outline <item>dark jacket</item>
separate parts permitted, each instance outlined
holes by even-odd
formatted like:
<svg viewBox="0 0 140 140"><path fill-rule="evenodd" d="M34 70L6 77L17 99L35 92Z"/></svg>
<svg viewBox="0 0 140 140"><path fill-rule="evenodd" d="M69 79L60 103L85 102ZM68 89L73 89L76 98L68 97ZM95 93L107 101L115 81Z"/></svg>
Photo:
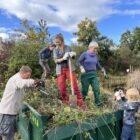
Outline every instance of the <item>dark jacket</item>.
<svg viewBox="0 0 140 140"><path fill-rule="evenodd" d="M52 51L48 48L50 47L46 47L42 49L39 53L39 58L45 60L43 59L48 59L48 61L51 57L52 55Z"/></svg>

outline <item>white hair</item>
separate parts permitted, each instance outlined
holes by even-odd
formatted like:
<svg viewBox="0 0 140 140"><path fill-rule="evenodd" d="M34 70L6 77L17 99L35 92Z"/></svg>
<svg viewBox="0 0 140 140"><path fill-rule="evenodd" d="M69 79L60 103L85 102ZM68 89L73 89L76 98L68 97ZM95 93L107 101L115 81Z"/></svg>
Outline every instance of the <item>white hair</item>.
<svg viewBox="0 0 140 140"><path fill-rule="evenodd" d="M90 41L88 48L94 47L98 47L98 43L94 41L92 41L91 43Z"/></svg>

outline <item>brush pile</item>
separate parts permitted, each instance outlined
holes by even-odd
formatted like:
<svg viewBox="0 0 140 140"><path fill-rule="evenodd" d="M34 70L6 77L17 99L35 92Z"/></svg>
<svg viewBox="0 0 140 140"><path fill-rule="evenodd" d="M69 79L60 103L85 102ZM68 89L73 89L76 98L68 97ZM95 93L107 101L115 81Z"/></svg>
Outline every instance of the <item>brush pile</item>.
<svg viewBox="0 0 140 140"><path fill-rule="evenodd" d="M68 105L64 105L59 98L58 88L57 87L57 83L55 79L51 79L47 82L46 83L46 93L47 91L48 95L46 95L38 91L28 91L28 93L25 97L27 103L28 103L38 112L42 115L46 115L49 116L50 120L48 124L48 128L55 128L55 127L68 124L72 122L82 122L82 121L91 117L95 117L103 115L107 113L110 113L115 111L115 108L112 107L114 103L112 101L112 95L110 94L105 93L101 95L101 99L103 104L101 107L97 107L94 103L94 99L89 96L87 96L87 98L83 108L75 107L77 108L72 108ZM71 94L70 91L70 86L67 84L69 94Z"/></svg>

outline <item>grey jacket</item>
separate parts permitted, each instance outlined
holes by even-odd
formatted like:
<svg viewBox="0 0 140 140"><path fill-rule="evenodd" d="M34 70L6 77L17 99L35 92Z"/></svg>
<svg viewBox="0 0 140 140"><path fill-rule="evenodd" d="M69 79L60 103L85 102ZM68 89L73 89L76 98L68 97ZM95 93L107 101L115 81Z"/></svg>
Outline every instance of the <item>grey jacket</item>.
<svg viewBox="0 0 140 140"><path fill-rule="evenodd" d="M58 47L55 48L53 52L54 60L56 64L56 74L59 75L61 74L62 63L58 63L57 60L58 59L63 57L66 52L71 52L72 51L70 47L65 45L63 51L59 50ZM75 69L74 65L72 63L72 71L76 70Z"/></svg>
<svg viewBox="0 0 140 140"><path fill-rule="evenodd" d="M124 110L123 123L129 125L134 125L136 120L134 119L136 119L135 116L135 115L138 110L140 106L140 102L127 102L129 101L125 102L121 100L119 100L119 105L120 109Z"/></svg>

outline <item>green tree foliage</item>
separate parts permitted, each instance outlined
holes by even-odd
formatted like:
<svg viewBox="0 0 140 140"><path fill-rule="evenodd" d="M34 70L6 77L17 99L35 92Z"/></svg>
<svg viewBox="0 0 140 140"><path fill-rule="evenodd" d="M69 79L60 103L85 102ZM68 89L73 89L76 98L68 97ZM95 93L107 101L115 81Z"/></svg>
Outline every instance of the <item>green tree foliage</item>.
<svg viewBox="0 0 140 140"><path fill-rule="evenodd" d="M11 56L11 50L14 48L15 44L15 43L11 41L12 42L5 42L1 41L0 46L0 83L3 82L4 82L5 76L6 75L4 75L8 68L8 61Z"/></svg>
<svg viewBox="0 0 140 140"><path fill-rule="evenodd" d="M139 61L140 63L140 28L138 27L136 27L132 32L128 31L127 31L121 35L121 39L120 42L121 42L119 51L122 55L123 57L120 56L120 58L121 58L123 62L126 62L126 60L128 65L134 65L132 66L139 67L140 65ZM128 51L129 49L129 53ZM123 63L125 64L127 63L125 63Z"/></svg>
<svg viewBox="0 0 140 140"><path fill-rule="evenodd" d="M134 50L137 54L138 51L140 51L140 27L136 27L133 32L133 38Z"/></svg>
<svg viewBox="0 0 140 140"><path fill-rule="evenodd" d="M29 65L33 70L33 76L37 76L41 75L40 70L39 72L40 68L40 67L38 63L38 53L40 49L40 47L38 47L40 44L36 42L27 42L23 41L19 40L21 41L16 42L16 44L13 50L12 51L12 55L9 61L8 78L10 73L10 75L11 75L15 73L19 70L22 65Z"/></svg>
<svg viewBox="0 0 140 140"><path fill-rule="evenodd" d="M28 21L29 20L24 20L20 23L23 25L24 29L18 29L15 31L22 33L27 37L25 38L29 40L27 41L38 41L43 44L44 43L48 42L50 35L48 31L47 22L45 20L41 19L38 23L38 24L37 26L33 25L30 25Z"/></svg>
<svg viewBox="0 0 140 140"><path fill-rule="evenodd" d="M102 37L98 37L98 43L99 45L98 52L100 59L101 63L107 68L109 69L110 68L109 59L109 58L113 56L113 50L112 52L111 47L115 46L114 45L113 40L108 39L106 36L100 36Z"/></svg>
<svg viewBox="0 0 140 140"><path fill-rule="evenodd" d="M85 19L81 21L78 25L78 31L73 34L77 36L78 36L78 43L82 44L83 46L87 46L91 41L96 39L100 34L96 26L96 22L93 21L87 18L85 18Z"/></svg>
<svg viewBox="0 0 140 140"><path fill-rule="evenodd" d="M81 21L78 25L78 31L73 34L77 36L78 36L78 40L77 40L81 47L78 48L78 51L81 52L80 50L85 50L86 47L86 50L90 42L94 40L98 42L99 45L98 52L100 59L101 62L104 67L105 65L106 69L110 65L106 65L108 64L109 56L110 58L113 54L113 53L110 48L115 45L114 44L113 41L109 39L105 36L102 36L100 32L98 30L96 26L96 22L93 21L87 18L85 18L85 19Z"/></svg>
<svg viewBox="0 0 140 140"><path fill-rule="evenodd" d="M131 52L130 48L126 48L122 47L117 49L114 51L113 60L114 61L110 64L112 64L114 73L123 72L125 72L128 67L129 69L130 62L130 60L132 64L132 60L130 59L132 56L132 50Z"/></svg>
<svg viewBox="0 0 140 140"><path fill-rule="evenodd" d="M41 70L42 70L39 64L39 60L38 55L39 52L44 46L45 48L47 44L48 46L48 40L50 36L46 22L47 21L41 20L40 20L36 26L32 25L31 26L27 20L23 20L25 21L22 21L22 24L25 29L21 30L16 30L19 32L25 35L26 37L17 41L16 42L15 46L11 53L12 53L11 57L9 61L8 66L9 66L7 74L8 74L8 77L17 72L22 65L28 65L32 68L33 72L33 77L37 77L40 78L41 76Z"/></svg>
<svg viewBox="0 0 140 140"><path fill-rule="evenodd" d="M121 41L120 39L121 43L122 48L123 47L127 47L131 49L132 51L134 47L132 43L133 41L132 34L129 30L127 31L121 35Z"/></svg>
<svg viewBox="0 0 140 140"><path fill-rule="evenodd" d="M133 51L136 53L139 51L140 51L140 28L138 27L136 27L132 32L128 31L127 31L121 35L121 41L120 39L121 45L120 46L124 47L128 47Z"/></svg>

